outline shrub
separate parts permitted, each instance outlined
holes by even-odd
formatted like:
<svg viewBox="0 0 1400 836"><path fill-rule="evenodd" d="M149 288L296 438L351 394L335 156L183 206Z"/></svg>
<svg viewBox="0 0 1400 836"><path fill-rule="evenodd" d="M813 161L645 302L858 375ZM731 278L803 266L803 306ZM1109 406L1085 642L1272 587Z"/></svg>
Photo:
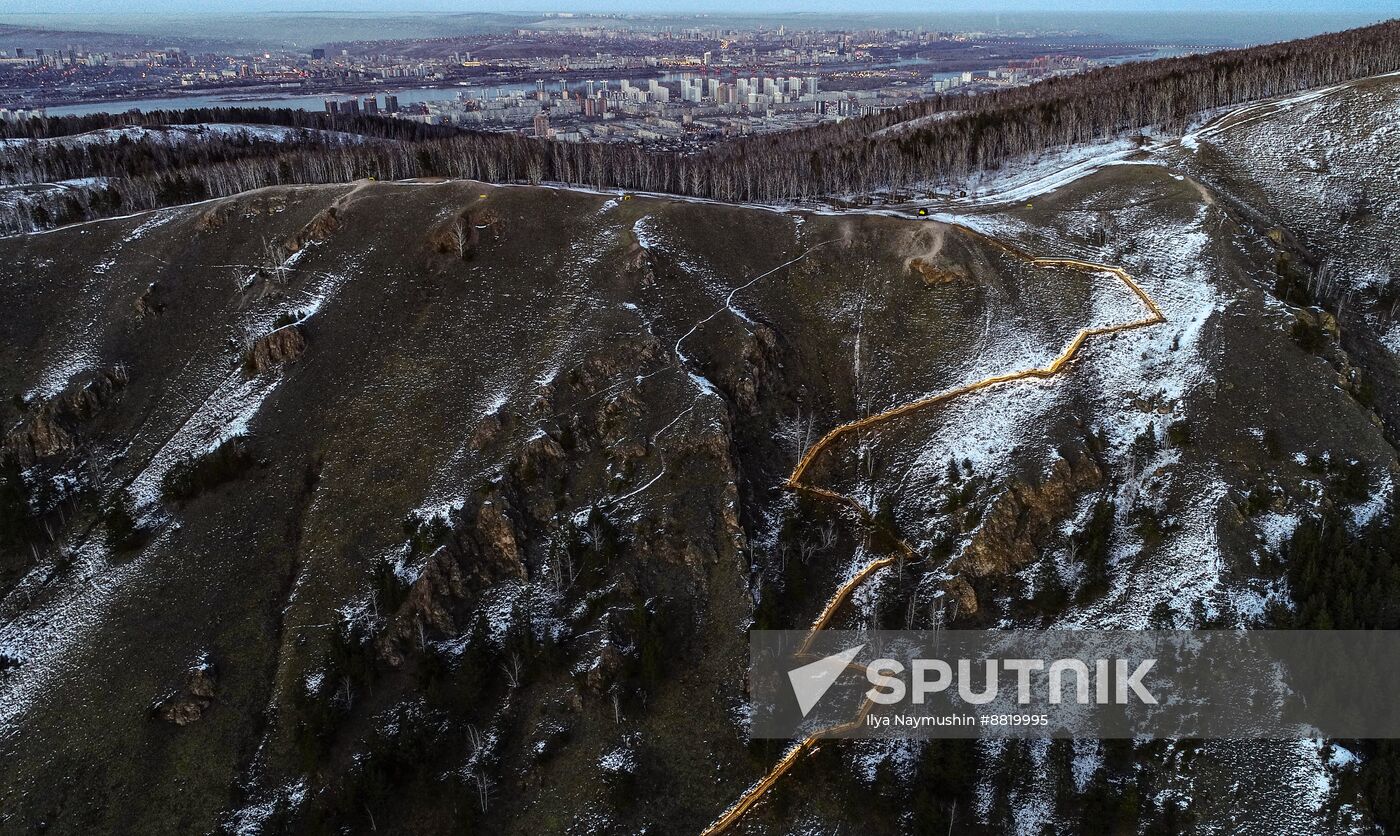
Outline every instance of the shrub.
<svg viewBox="0 0 1400 836"><path fill-rule="evenodd" d="M1324 329L1314 320L1310 318L1299 317L1294 320L1290 330L1290 336L1302 349L1311 353L1316 353L1326 346L1326 335Z"/></svg>
<svg viewBox="0 0 1400 836"><path fill-rule="evenodd" d="M1309 288L1306 275L1295 264L1286 253L1280 252L1275 256L1275 279L1273 294L1281 300L1289 304L1304 306L1313 304L1313 296Z"/></svg>
<svg viewBox="0 0 1400 836"><path fill-rule="evenodd" d="M273 320L273 329L275 330L301 321L307 315L305 311L298 309L281 313Z"/></svg>
<svg viewBox="0 0 1400 836"><path fill-rule="evenodd" d="M1174 422L1167 427L1166 435L1169 443L1172 447L1179 447L1187 445L1192 442L1192 429L1190 424L1186 420L1182 419Z"/></svg>
<svg viewBox="0 0 1400 836"><path fill-rule="evenodd" d="M1149 506L1144 506L1136 509L1132 512L1131 519L1137 533L1146 547L1154 547L1160 544L1166 535L1178 527L1171 519L1163 521L1155 509Z"/></svg>
<svg viewBox="0 0 1400 836"><path fill-rule="evenodd" d="M1400 536L1400 522L1394 497L1390 498L1385 511L1360 530L1353 530L1347 513L1328 502L1318 515L1305 520L1294 532L1286 546L1285 558L1290 595L1296 603L1296 612L1281 607L1271 610L1272 627L1308 629L1400 629ZM1355 785L1378 824L1391 829L1400 823L1400 748L1392 741L1356 741L1356 749L1364 758L1358 775L1343 774L1343 782Z"/></svg>
<svg viewBox="0 0 1400 836"><path fill-rule="evenodd" d="M125 497L119 497L104 510L102 520L114 548L119 551L131 551L139 548L146 543L149 532L139 525Z"/></svg>
<svg viewBox="0 0 1400 836"><path fill-rule="evenodd" d="M27 539L27 535L33 523L29 513L29 490L16 463L5 457L0 463L0 553L17 552Z"/></svg>
<svg viewBox="0 0 1400 836"><path fill-rule="evenodd" d="M1037 611L1047 617L1052 617L1063 612L1069 601L1069 593L1061 579L1055 561L1047 555L1042 560L1037 573L1037 588L1033 602Z"/></svg>
<svg viewBox="0 0 1400 836"><path fill-rule="evenodd" d="M1246 516L1255 516L1268 509L1273 500L1273 494L1260 483L1256 483L1251 488L1244 502L1243 510Z"/></svg>
<svg viewBox="0 0 1400 836"><path fill-rule="evenodd" d="M1392 499L1386 510L1361 531L1352 531L1348 512L1330 504L1319 515L1303 520L1286 544L1285 559L1290 593L1297 606L1290 623L1278 625L1307 629L1395 629L1400 626L1400 522L1394 518L1395 505Z"/></svg>
<svg viewBox="0 0 1400 836"><path fill-rule="evenodd" d="M1081 601L1093 600L1108 590L1107 567L1112 530L1116 513L1116 503L1105 494L1098 499L1093 509L1090 520L1084 529L1074 535L1074 542L1078 559L1082 560L1085 568L1083 580L1078 596Z"/></svg>
<svg viewBox="0 0 1400 836"><path fill-rule="evenodd" d="M1338 497L1345 501L1354 503L1363 501L1369 498L1371 494L1368 469L1364 463L1358 460L1352 460L1336 466L1332 474L1331 487Z"/></svg>
<svg viewBox="0 0 1400 836"><path fill-rule="evenodd" d="M162 493L168 499L178 501L188 500L206 491L242 476L254 463L254 458L248 449L246 437L239 435L225 439L213 449L198 455L187 455L177 462L166 474L162 480Z"/></svg>

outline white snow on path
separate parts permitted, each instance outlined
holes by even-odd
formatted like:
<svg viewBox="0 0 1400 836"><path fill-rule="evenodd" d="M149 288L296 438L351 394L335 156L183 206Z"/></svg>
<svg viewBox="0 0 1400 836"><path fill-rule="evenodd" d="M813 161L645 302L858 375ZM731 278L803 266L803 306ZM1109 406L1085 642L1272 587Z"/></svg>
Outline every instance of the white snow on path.
<svg viewBox="0 0 1400 836"><path fill-rule="evenodd" d="M1278 98L1246 104L1208 123L1197 130L1184 135L1180 141L1183 146L1193 151L1198 149L1200 139L1210 139L1222 133L1272 117L1279 110L1291 110L1300 105L1308 104L1354 86L1366 78L1312 89ZM1372 78L1382 78L1400 75L1400 73L1386 73Z"/></svg>
<svg viewBox="0 0 1400 836"><path fill-rule="evenodd" d="M137 510L148 511L159 503L164 478L181 461L211 452L226 440L246 433L249 423L267 397L282 379L280 374L266 374L248 377L241 368L235 368L206 400L200 404L174 434L166 441L127 488Z"/></svg>
<svg viewBox="0 0 1400 836"><path fill-rule="evenodd" d="M286 377L281 369L249 376L242 367L241 356L235 354L229 358L233 368L217 384L209 395L193 407L183 424L161 445L127 489L138 510L149 511L159 503L163 480L173 467L183 460L210 452L227 440L247 433L250 423L265 400ZM314 272L315 280L309 287L293 298L292 306L301 313L298 323L303 323L315 315L347 280L355 265L351 263L345 272ZM249 341L268 332L269 320L276 315L272 310L246 315L240 329Z"/></svg>
<svg viewBox="0 0 1400 836"><path fill-rule="evenodd" d="M684 342L705 325L727 311L747 325L752 324L753 320L734 304L736 296L765 278L802 260L818 249L839 239L831 239L816 243L793 258L778 265L727 291L721 306L697 321L677 339L673 346L677 366L684 370L701 395L721 396L715 386L695 370L696 366L691 358L684 353ZM650 215L644 215L633 222L632 231L640 246L648 250L658 249L669 252L664 238ZM677 261L687 273L703 277L712 275L710 271L690 261Z"/></svg>
<svg viewBox="0 0 1400 836"><path fill-rule="evenodd" d="M731 289L725 297L723 305L696 322L676 340L673 350L676 360L672 367L682 370L697 390L697 399L677 414L675 418L650 438L648 446L654 446L661 437L684 418L692 414L699 404L699 399L711 396L718 400L723 398L712 382L695 370L695 365L682 348L685 341L707 323L727 311L746 323L753 321L734 306L734 299L738 293L756 284L761 280L802 260L818 249L839 239L830 239L812 245L793 258L757 275L745 283ZM609 506L619 504L644 492L666 475L668 468L663 451L659 471L640 486L608 501ZM648 241L641 245L648 248L660 242L649 226L642 223L651 216L643 216L634 223L633 230L639 241Z"/></svg>
<svg viewBox="0 0 1400 836"><path fill-rule="evenodd" d="M723 305L696 323L675 342L674 349L678 363L683 367L692 365L691 360L684 353L681 347L685 340L691 336L703 326L727 310L745 323L753 323L752 319L735 307L734 300L736 295L756 284L763 279L804 259L818 249L840 239L830 239L815 244L791 259L756 276L747 282L732 289L725 298ZM692 372L690 375L704 394L717 394L713 386L707 381Z"/></svg>
<svg viewBox="0 0 1400 836"><path fill-rule="evenodd" d="M74 649L97 633L119 589L140 575L144 563L140 557L115 565L109 563L105 544L90 541L74 556L71 570L78 579L68 584L50 601L22 610L0 626L0 652L21 662L0 679L0 741L19 733L24 718L53 683L58 680L73 681L82 679L85 672L75 669ZM6 604L18 597L42 594L27 578L7 599Z"/></svg>
<svg viewBox="0 0 1400 836"><path fill-rule="evenodd" d="M96 370L100 364L99 338L102 330L101 318L105 313L105 275L115 263L126 245L139 239L148 232L169 223L179 216L178 209L154 210L145 220L105 249L100 262L84 272L81 286L73 295L64 323L54 326L52 332L66 334L66 344L49 349L60 358L41 372L35 384L25 394L27 400L47 400L59 394L81 375ZM43 272L41 268L35 273L42 278Z"/></svg>
<svg viewBox="0 0 1400 836"><path fill-rule="evenodd" d="M26 402L47 401L62 392L81 375L96 370L99 365L95 343L85 335L80 335L59 361L45 370L35 385L24 394Z"/></svg>
<svg viewBox="0 0 1400 836"><path fill-rule="evenodd" d="M1078 146L1051 151L1032 161L1010 162L1000 170L976 179L966 189L968 196L954 199L953 205L975 206L996 203L1019 203L1059 189L1109 166L1121 163L1141 150L1128 140L1117 140L1107 143Z"/></svg>

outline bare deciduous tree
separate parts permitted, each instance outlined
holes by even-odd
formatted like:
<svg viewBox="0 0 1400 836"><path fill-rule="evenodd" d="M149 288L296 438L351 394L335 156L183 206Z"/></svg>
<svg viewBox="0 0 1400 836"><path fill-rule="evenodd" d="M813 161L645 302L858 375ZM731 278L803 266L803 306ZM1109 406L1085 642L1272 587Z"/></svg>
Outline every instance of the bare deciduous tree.
<svg viewBox="0 0 1400 836"><path fill-rule="evenodd" d="M796 415L780 418L776 425L775 434L784 448L794 460L800 458L811 445L813 441L814 420L811 414L799 409Z"/></svg>
<svg viewBox="0 0 1400 836"><path fill-rule="evenodd" d="M453 219L448 231L448 238L459 259L465 258L470 239L469 222L466 217L459 216Z"/></svg>
<svg viewBox="0 0 1400 836"><path fill-rule="evenodd" d="M502 670L506 678L507 684L512 691L519 688L523 680L524 663L522 658L518 652L512 652L502 666Z"/></svg>
<svg viewBox="0 0 1400 836"><path fill-rule="evenodd" d="M480 811L486 812L489 805L489 800L492 783L490 779L483 770L479 769L470 774L470 778L477 788Z"/></svg>
<svg viewBox="0 0 1400 836"><path fill-rule="evenodd" d="M264 238L259 256L261 260L260 270L272 282L279 285L285 284L290 271L284 251L280 245L268 238Z"/></svg>

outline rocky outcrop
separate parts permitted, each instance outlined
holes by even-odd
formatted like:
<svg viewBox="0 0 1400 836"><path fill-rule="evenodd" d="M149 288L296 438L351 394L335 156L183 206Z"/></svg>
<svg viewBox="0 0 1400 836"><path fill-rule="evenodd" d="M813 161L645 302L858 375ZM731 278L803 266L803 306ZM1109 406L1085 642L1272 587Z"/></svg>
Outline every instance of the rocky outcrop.
<svg viewBox="0 0 1400 836"><path fill-rule="evenodd" d="M909 269L923 280L927 285L936 285L947 284L966 279L967 275L966 268L960 265L948 263L937 263L931 259L916 257L909 260Z"/></svg>
<svg viewBox="0 0 1400 836"><path fill-rule="evenodd" d="M292 324L277 329L255 340L249 347L245 356L245 369L249 375L256 375L275 367L295 360L306 350L307 342L300 325Z"/></svg>
<svg viewBox="0 0 1400 836"><path fill-rule="evenodd" d="M633 389L622 389L603 401L600 407L592 417L592 425L595 435L604 447L616 451L631 434L631 429L636 421L642 417L645 411L645 407L637 391ZM646 445L639 440L633 443L633 447L640 447L645 454Z"/></svg>
<svg viewBox="0 0 1400 836"><path fill-rule="evenodd" d="M163 289L159 282L151 282L137 300L134 307L138 318L143 319L155 318L160 316L166 311Z"/></svg>
<svg viewBox="0 0 1400 836"><path fill-rule="evenodd" d="M945 589L951 599L951 603L947 605L947 617L950 621L974 615L978 612L979 606L976 594L970 583L962 575L953 578L945 584Z"/></svg>
<svg viewBox="0 0 1400 836"><path fill-rule="evenodd" d="M216 671L207 657L201 657L187 672L183 685L177 692L166 697L157 704L154 713L158 718L178 726L186 726L199 720L216 699Z"/></svg>
<svg viewBox="0 0 1400 836"><path fill-rule="evenodd" d="M418 576L409 586L402 602L388 619L376 645L380 657L393 667L401 666L405 655L428 636L457 636L466 628L481 590L506 581L525 581L527 576L523 540L504 499L493 493L473 509L465 509L455 514L444 542L424 558Z"/></svg>
<svg viewBox="0 0 1400 836"><path fill-rule="evenodd" d="M471 449L475 452L481 452L490 445L499 441L514 423L513 416L498 409L482 418L473 431L469 443Z"/></svg>
<svg viewBox="0 0 1400 836"><path fill-rule="evenodd" d="M558 508L568 467L567 455L558 440L548 433L539 432L524 443L520 448L511 469L512 481L516 489L514 496L518 498L531 519L536 523L543 524L553 516Z"/></svg>
<svg viewBox="0 0 1400 836"><path fill-rule="evenodd" d="M624 656L611 641L604 640L593 658L587 662L581 671L580 684L583 689L594 696L601 696L611 689L623 666Z"/></svg>
<svg viewBox="0 0 1400 836"><path fill-rule="evenodd" d="M526 574L521 540L511 519L507 516L505 507L500 499L490 499L483 502L477 512L472 537L479 558L468 565L469 574L482 584L487 585L507 579L525 580Z"/></svg>
<svg viewBox="0 0 1400 836"><path fill-rule="evenodd" d="M736 410L742 414L752 415L757 413L760 395L767 387L771 371L777 364L774 358L778 342L776 334L767 326L755 325L745 341L740 364L725 367L716 377L731 400Z"/></svg>
<svg viewBox="0 0 1400 836"><path fill-rule="evenodd" d="M674 440L666 452L665 465L671 473L704 473L724 488L705 503L691 503L685 510L673 509L665 515L649 514L635 520L628 542L642 565L679 568L692 580L700 580L716 562L745 547L745 535L738 516L739 496L736 484L737 468L734 461L728 421L721 417L719 422L699 432Z"/></svg>
<svg viewBox="0 0 1400 836"><path fill-rule="evenodd" d="M1340 329L1337 319L1329 312L1320 308L1300 308L1295 311L1295 318L1308 327L1324 333L1334 340L1340 339Z"/></svg>
<svg viewBox="0 0 1400 836"><path fill-rule="evenodd" d="M237 214L239 207L237 201L223 201L214 205L201 214L195 223L195 231L203 233L213 232L223 228L231 218Z"/></svg>
<svg viewBox="0 0 1400 836"><path fill-rule="evenodd" d="M661 343L649 334L619 340L611 351L592 354L574 368L537 385L523 414L503 406L482 417L468 435L471 450L504 460L490 488L450 516L447 536L432 538L431 552L403 559L417 573L376 644L382 659L397 667L426 639L459 635L469 627L483 589L526 580L545 543L559 544L558 523L579 478L591 486L602 484L607 473L629 472L617 462L648 460L658 468L703 459L708 470L714 457L729 483L721 508L703 509L714 539L686 537L684 527L652 518L639 528L638 559L657 567L708 567L726 544L742 539L727 430L712 428L693 436L670 434L664 463L650 441L652 417L635 381L638 371L667 359ZM633 547L631 531L624 539Z"/></svg>
<svg viewBox="0 0 1400 836"><path fill-rule="evenodd" d="M1087 453L1081 451L1057 459L1044 479L1034 484L1023 481L1014 482L995 502L965 550L951 565L952 571L974 579L1011 574L1034 562L1040 548L1048 542L1055 531L1055 524L1073 511L1076 499L1083 491L1100 486L1105 478L1102 469ZM976 597L966 580L947 587L958 603L961 614L970 615L978 610Z"/></svg>
<svg viewBox="0 0 1400 836"><path fill-rule="evenodd" d="M311 244L328 240L334 233L340 229L341 224L336 207L331 206L319 213L299 231L297 235L286 241L284 247L288 255L294 254Z"/></svg>
<svg viewBox="0 0 1400 836"><path fill-rule="evenodd" d="M72 452L78 445L82 427L93 419L107 407L128 382L128 375L125 366L117 366L98 373L95 377L80 387L63 392L43 404L7 435L3 447L4 456L11 458L24 468L40 459Z"/></svg>
<svg viewBox="0 0 1400 836"><path fill-rule="evenodd" d="M454 614L468 595L462 567L449 549L444 547L434 552L427 560L419 577L410 587L405 601L392 618L385 642L381 642L381 653L393 664L399 664L403 660L395 645L403 646L407 642L417 641L415 634L421 621L424 628L441 635L452 635L458 630Z"/></svg>
<svg viewBox="0 0 1400 836"><path fill-rule="evenodd" d="M629 246L623 264L624 271L627 276L635 280L640 287L645 288L653 287L656 282L654 268L649 251L634 239Z"/></svg>
<svg viewBox="0 0 1400 836"><path fill-rule="evenodd" d="M202 233L210 233L221 229L234 219L240 216L245 218L270 217L285 211L289 203L289 194L282 190L263 190L258 192L217 202L204 211L195 222L195 231Z"/></svg>

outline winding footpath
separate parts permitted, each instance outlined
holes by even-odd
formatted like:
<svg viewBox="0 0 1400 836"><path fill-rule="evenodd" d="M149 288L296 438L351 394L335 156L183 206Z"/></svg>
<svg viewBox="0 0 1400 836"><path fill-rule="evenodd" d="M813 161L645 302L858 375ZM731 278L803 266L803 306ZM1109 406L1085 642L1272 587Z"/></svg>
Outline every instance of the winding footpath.
<svg viewBox="0 0 1400 836"><path fill-rule="evenodd" d="M909 414L952 401L976 392L1016 381L1051 378L1064 371L1089 339L1152 326L1167 321L1159 306L1122 267L1073 258L1036 256L962 224L947 224L1031 266L1076 270L1092 274L1110 274L1123 283L1148 312L1146 316L1126 323L1081 329L1058 356L1044 366L1002 373L834 427L807 449L785 482L783 487L844 506L852 511L867 525L875 525L873 514L856 499L805 481L806 472L829 447L849 434L876 427ZM774 766L702 832L702 836L716 836L732 827L805 756L816 750L822 740L838 737L860 726L874 705L867 698L851 721L814 732L788 748ZM904 558L918 559L918 552L894 532L889 532L896 553L872 560L836 590L813 623L797 655L806 656L817 634L826 628L850 595L874 574Z"/></svg>

